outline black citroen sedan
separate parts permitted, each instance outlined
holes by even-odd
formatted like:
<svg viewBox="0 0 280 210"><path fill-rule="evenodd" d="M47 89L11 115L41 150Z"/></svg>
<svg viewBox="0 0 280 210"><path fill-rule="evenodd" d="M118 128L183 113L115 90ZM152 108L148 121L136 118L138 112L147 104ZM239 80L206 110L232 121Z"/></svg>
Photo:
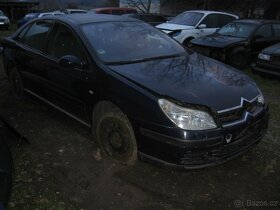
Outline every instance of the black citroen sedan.
<svg viewBox="0 0 280 210"><path fill-rule="evenodd" d="M276 43L280 42L280 21L258 20L237 20L231 23L230 23L223 27L215 33L211 35L204 37L195 39L191 41L191 46L194 51L221 61L240 69L243 69L249 65L251 61L255 61L260 51L267 47Z"/></svg>
<svg viewBox="0 0 280 210"><path fill-rule="evenodd" d="M198 168L222 163L247 151L260 141L266 131L268 123L268 108L261 92L253 80L244 74L219 62L195 53L191 53L170 37L144 22L124 17L106 15L80 14L46 18L34 20L3 41L4 51L4 65L16 98L21 99L24 93L31 94L87 126L91 128L93 136L97 141L104 153L116 160L129 164L134 163L138 158L160 164L188 168Z"/></svg>
<svg viewBox="0 0 280 210"><path fill-rule="evenodd" d="M276 44L264 49L261 53L259 53L257 61L251 66L254 72L266 73L267 74L278 76L280 76L280 43L279 43L277 44Z"/></svg>

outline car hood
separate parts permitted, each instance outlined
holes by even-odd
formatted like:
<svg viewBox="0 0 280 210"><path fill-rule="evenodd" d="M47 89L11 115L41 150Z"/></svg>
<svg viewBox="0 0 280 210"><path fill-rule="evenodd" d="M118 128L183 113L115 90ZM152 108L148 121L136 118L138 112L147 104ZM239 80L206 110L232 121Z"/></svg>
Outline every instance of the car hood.
<svg viewBox="0 0 280 210"><path fill-rule="evenodd" d="M266 54L275 54L273 55L277 54L275 55L280 55L280 43L273 45L264 49L262 52Z"/></svg>
<svg viewBox="0 0 280 210"><path fill-rule="evenodd" d="M176 30L187 30L196 28L192 26L183 25L168 23L163 23L158 25L155 27L161 30L166 32L167 34L168 30L170 32Z"/></svg>
<svg viewBox="0 0 280 210"><path fill-rule="evenodd" d="M254 81L240 71L214 60L192 52L192 54L174 58L163 59L138 63L130 64L109 66L110 69L136 84L158 95L163 98L171 98L180 102L184 103L207 106L214 111L219 111L240 105L241 98L251 100L260 94Z"/></svg>
<svg viewBox="0 0 280 210"><path fill-rule="evenodd" d="M244 38L234 37L228 36L224 36L216 34L212 34L214 35L211 35L194 39L190 42L193 44L204 46L208 46L212 47L223 48L235 43L245 41L248 39Z"/></svg>

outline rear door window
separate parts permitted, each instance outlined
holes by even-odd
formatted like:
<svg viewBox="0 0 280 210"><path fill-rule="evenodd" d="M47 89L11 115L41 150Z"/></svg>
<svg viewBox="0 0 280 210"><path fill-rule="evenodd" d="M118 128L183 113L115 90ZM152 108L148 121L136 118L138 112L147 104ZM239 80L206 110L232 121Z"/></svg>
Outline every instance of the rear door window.
<svg viewBox="0 0 280 210"><path fill-rule="evenodd" d="M218 14L211 14L207 15L201 23L201 24L205 24L206 26L206 28L219 28L219 24L218 20L219 16Z"/></svg>
<svg viewBox="0 0 280 210"><path fill-rule="evenodd" d="M23 43L30 47L38 50L43 52L44 51L45 51L47 39L48 34L52 26L52 21L37 21L32 25L26 33L24 37L23 39L22 37L22 43Z"/></svg>

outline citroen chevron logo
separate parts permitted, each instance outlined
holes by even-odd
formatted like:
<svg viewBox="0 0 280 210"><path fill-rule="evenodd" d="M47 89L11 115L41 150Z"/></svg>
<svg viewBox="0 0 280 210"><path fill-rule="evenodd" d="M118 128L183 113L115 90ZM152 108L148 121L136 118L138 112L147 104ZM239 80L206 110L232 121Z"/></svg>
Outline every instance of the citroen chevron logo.
<svg viewBox="0 0 280 210"><path fill-rule="evenodd" d="M237 109L242 108L244 104L244 102L248 102L251 103L255 101L260 95L257 96L251 100L246 99L242 97L241 96L240 105L226 109L218 111L218 114L224 113L230 111Z"/></svg>

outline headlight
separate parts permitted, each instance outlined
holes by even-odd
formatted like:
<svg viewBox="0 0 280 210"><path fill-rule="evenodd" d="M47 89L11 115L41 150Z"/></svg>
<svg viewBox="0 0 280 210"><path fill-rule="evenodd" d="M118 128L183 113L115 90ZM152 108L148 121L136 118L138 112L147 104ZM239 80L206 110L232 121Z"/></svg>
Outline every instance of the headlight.
<svg viewBox="0 0 280 210"><path fill-rule="evenodd" d="M182 31L183 30L176 30L170 33L171 38L172 37L176 37L180 35Z"/></svg>
<svg viewBox="0 0 280 210"><path fill-rule="evenodd" d="M257 102L258 100L258 104L259 102L262 106L263 105L265 104L265 100L262 94L258 97Z"/></svg>
<svg viewBox="0 0 280 210"><path fill-rule="evenodd" d="M262 60L269 61L271 58L271 56L267 54L261 53L258 55L258 58Z"/></svg>
<svg viewBox="0 0 280 210"><path fill-rule="evenodd" d="M182 107L175 104L167 100L163 99L159 99L158 102L160 107L167 117L174 123L179 127L186 130L202 130L213 129L217 127L217 126L212 117L206 112L187 108Z"/></svg>

